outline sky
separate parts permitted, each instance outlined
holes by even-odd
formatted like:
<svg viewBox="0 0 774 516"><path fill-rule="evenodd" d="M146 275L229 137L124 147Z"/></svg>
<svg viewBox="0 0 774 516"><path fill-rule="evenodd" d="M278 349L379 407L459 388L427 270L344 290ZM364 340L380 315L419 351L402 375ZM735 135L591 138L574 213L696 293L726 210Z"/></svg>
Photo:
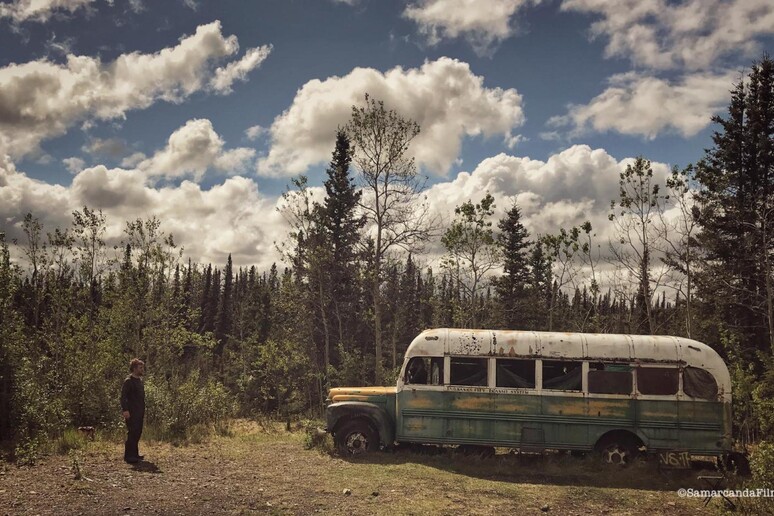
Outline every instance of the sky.
<svg viewBox="0 0 774 516"><path fill-rule="evenodd" d="M72 211L86 206L102 209L108 218L108 241L119 242L125 220L156 215L195 261L221 263L232 252L236 264L266 268L279 257L275 245L289 230L278 207L291 178L304 174L319 194L337 128L347 123L353 105L362 105L366 93L420 124L421 131L410 147L421 173L428 177L427 197L435 213L448 220L455 206L490 192L496 199L498 216L516 202L531 234L546 234L590 220L603 241L611 236L606 214L618 191L618 173L637 155L650 159L660 180L674 167L696 162L712 144L712 116L725 112L732 88L764 52L774 50L774 2L767 0L146 0L0 0L0 231L21 239L20 222L29 211L49 229L68 226Z"/></svg>

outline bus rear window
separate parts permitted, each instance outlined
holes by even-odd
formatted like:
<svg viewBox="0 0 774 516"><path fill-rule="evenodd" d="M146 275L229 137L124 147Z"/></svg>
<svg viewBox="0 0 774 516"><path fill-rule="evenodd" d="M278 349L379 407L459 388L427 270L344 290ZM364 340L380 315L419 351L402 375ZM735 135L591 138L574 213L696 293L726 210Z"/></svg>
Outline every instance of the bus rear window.
<svg viewBox="0 0 774 516"><path fill-rule="evenodd" d="M718 394L718 385L713 375L704 369L688 366L683 369L683 390L686 395L696 398L710 400L716 399Z"/></svg>
<svg viewBox="0 0 774 516"><path fill-rule="evenodd" d="M484 358L470 358L452 357L450 360L450 385L456 385L479 386L487 386L488 382L487 369L488 359Z"/></svg>
<svg viewBox="0 0 774 516"><path fill-rule="evenodd" d="M647 395L673 395L677 394L679 383L679 372L677 368L666 367L662 368L652 367L641 367L637 369L637 384L639 393Z"/></svg>
<svg viewBox="0 0 774 516"><path fill-rule="evenodd" d="M496 386L510 388L535 388L535 360L497 359L496 364Z"/></svg>
<svg viewBox="0 0 774 516"><path fill-rule="evenodd" d="M543 379L542 388L552 390L581 391L582 387L582 362L558 361L551 361L543 360L542 365L542 369Z"/></svg>
<svg viewBox="0 0 774 516"><path fill-rule="evenodd" d="M615 394L628 395L632 393L633 385L633 377L631 371L631 367L627 365L611 364L599 364L590 364L590 369L588 373L588 389L589 393L600 394Z"/></svg>

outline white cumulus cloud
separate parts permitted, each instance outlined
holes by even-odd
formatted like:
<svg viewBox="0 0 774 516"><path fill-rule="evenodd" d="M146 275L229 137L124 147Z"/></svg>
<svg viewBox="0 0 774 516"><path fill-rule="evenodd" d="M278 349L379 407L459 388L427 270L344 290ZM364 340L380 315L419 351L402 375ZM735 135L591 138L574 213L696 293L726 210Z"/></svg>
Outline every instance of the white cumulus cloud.
<svg viewBox="0 0 774 516"><path fill-rule="evenodd" d="M404 17L413 21L417 24L421 33L426 36L428 43L434 45L444 39L464 37L479 55L489 54L496 44L512 36L516 30L512 19L519 10L540 0L419 0L408 5L403 12Z"/></svg>
<svg viewBox="0 0 774 516"><path fill-rule="evenodd" d="M13 0L9 3L0 4L0 18L10 18L15 22L33 21L42 22L46 21L54 14L58 12L67 13L72 13L94 2L96 0Z"/></svg>
<svg viewBox="0 0 774 516"><path fill-rule="evenodd" d="M606 55L629 58L638 65L656 69L674 69L703 70L715 65L718 59L725 57L753 56L760 51L760 44L756 39L762 36L774 34L774 3L770 0L625 0L612 1L603 0L564 0L562 6L564 10L580 12L597 16L597 20L591 25L591 36L607 38Z"/></svg>
<svg viewBox="0 0 774 516"><path fill-rule="evenodd" d="M280 259L274 244L285 240L289 228L287 222L277 208L285 205L284 198L263 195L254 180L240 176L228 177L208 190L187 179L176 185L159 186L141 169L110 168L103 165L89 167L77 173L69 186L55 185L35 180L18 170L9 158L0 156L0 231L6 231L10 238L21 238L20 223L27 211L39 217L49 230L69 225L72 210L86 206L103 209L109 220L108 239L111 244L119 241L125 220L156 215L162 222L162 229L174 235L177 242L185 247L187 255L200 262L224 263L227 253L232 252L237 265L255 264L264 269ZM547 161L501 154L483 160L470 172L461 172L453 179L435 184L426 191L427 202L435 214L448 222L455 207L469 200L479 201L488 191L496 198L496 218L501 218L514 201L521 207L523 221L531 234L554 234L561 229L591 221L604 253L611 230L607 216L611 200L618 196L618 175L632 159L617 159L604 150L577 145L550 157ZM655 179L662 184L669 171L668 164L652 163ZM425 258L434 259L442 254L438 240ZM316 186L311 189L315 199L322 200L323 188Z"/></svg>
<svg viewBox="0 0 774 516"><path fill-rule="evenodd" d="M143 172L149 177L160 177L171 178L191 176L199 182L208 169L212 168L233 174L245 170L255 156L255 149L246 148L224 149L224 141L215 131L210 120L204 119L192 119L171 134L165 147L149 158L143 160L136 165L137 169Z"/></svg>
<svg viewBox="0 0 774 516"><path fill-rule="evenodd" d="M592 224L595 242L602 256L608 254L608 240L614 237L614 228L608 217L611 201L619 197L619 175L634 158L617 159L603 149L593 149L586 145L575 145L543 161L501 153L481 161L472 172L460 172L453 180L433 185L427 192L427 200L434 213L448 221L455 207L469 200L478 201L488 192L494 196L496 207L494 218L499 221L515 201L520 208L523 222L533 238L537 235L557 234L561 228L568 229L588 221ZM671 168L667 164L652 162L654 181L664 185ZM443 254L442 246L436 245L432 258Z"/></svg>
<svg viewBox="0 0 774 516"><path fill-rule="evenodd" d="M227 92L234 80L243 79L249 68L258 66L262 60L257 58L268 52L267 48L247 50L245 58L216 69L217 64L238 53L237 37L222 35L220 21L198 27L193 35L181 38L179 44L152 54L128 53L107 64L95 57L68 55L65 64L59 64L43 59L20 64L11 64L0 69L0 155L8 154L15 158L38 151L41 141L65 134L69 128L79 123L88 125L92 120L121 119L130 110L146 108L158 101L180 102L198 91L211 90L221 93Z"/></svg>
<svg viewBox="0 0 774 516"><path fill-rule="evenodd" d="M549 125L557 127L571 126L571 135L577 136L589 130L600 132L610 131L653 138L665 131L677 132L684 137L691 137L709 125L713 115L723 110L728 101L730 90L739 77L735 72L717 74L701 73L688 74L675 82L637 73L622 74L611 78L609 87L585 105L570 105L566 115L555 117L549 120Z"/></svg>
<svg viewBox="0 0 774 516"><path fill-rule="evenodd" d="M512 132L525 122L521 95L514 89L486 88L482 77L474 75L467 63L444 57L434 61L427 61L420 68L407 69L397 67L383 73L371 68L357 68L345 76L309 81L299 89L290 107L275 119L270 128L271 147L267 155L259 161L258 172L264 175L279 176L303 173L309 166L329 160L335 137L336 128L349 122L352 105L363 105L365 93L385 102L386 107L415 120L422 129L410 149L420 165L436 173L445 174L458 157L464 136L502 136L506 144L518 141Z"/></svg>
<svg viewBox="0 0 774 516"><path fill-rule="evenodd" d="M162 230L174 235L176 242L184 247L186 254L196 261L223 264L229 252L237 265L254 264L265 270L279 258L273 243L283 238L287 230L286 223L277 209L279 199L262 195L253 179L238 176L230 177L208 189L186 179L176 186L156 187L149 183L142 171L107 167L100 165L80 171L69 186L55 185L35 180L17 169L9 157L0 157L0 231L5 231L10 239L22 237L21 222L27 212L39 218L49 232L56 227L65 228L70 224L72 211L87 206L104 210L108 220L107 241L112 246L120 241L126 220L156 216L162 223Z"/></svg>

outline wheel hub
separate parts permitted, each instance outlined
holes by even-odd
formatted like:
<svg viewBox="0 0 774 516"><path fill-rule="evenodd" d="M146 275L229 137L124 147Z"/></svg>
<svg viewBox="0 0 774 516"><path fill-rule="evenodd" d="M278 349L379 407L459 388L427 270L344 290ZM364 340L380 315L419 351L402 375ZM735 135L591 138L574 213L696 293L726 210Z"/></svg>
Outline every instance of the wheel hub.
<svg viewBox="0 0 774 516"><path fill-rule="evenodd" d="M368 439L363 433L359 432L354 432L348 436L346 440L346 447L350 454L355 455L363 453L367 451L368 445Z"/></svg>
<svg viewBox="0 0 774 516"><path fill-rule="evenodd" d="M616 445L609 447L605 449L604 457L605 461L610 464L621 465L628 463L630 456L628 451Z"/></svg>

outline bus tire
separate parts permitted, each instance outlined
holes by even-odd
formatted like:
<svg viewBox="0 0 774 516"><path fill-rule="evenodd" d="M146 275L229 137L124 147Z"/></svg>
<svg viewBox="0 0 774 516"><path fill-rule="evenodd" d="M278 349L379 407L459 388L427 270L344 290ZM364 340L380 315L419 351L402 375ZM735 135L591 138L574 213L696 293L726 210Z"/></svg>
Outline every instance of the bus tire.
<svg viewBox="0 0 774 516"><path fill-rule="evenodd" d="M633 435L626 432L615 432L604 437L597 443L596 448L598 454L604 463L620 466L624 466L633 462L639 455L639 449L641 445L638 438Z"/></svg>
<svg viewBox="0 0 774 516"><path fill-rule="evenodd" d="M379 450L379 435L371 426L367 421L360 419L355 419L344 422L339 429L336 430L335 435L336 444L341 454L347 456L351 457L363 455L367 453Z"/></svg>

